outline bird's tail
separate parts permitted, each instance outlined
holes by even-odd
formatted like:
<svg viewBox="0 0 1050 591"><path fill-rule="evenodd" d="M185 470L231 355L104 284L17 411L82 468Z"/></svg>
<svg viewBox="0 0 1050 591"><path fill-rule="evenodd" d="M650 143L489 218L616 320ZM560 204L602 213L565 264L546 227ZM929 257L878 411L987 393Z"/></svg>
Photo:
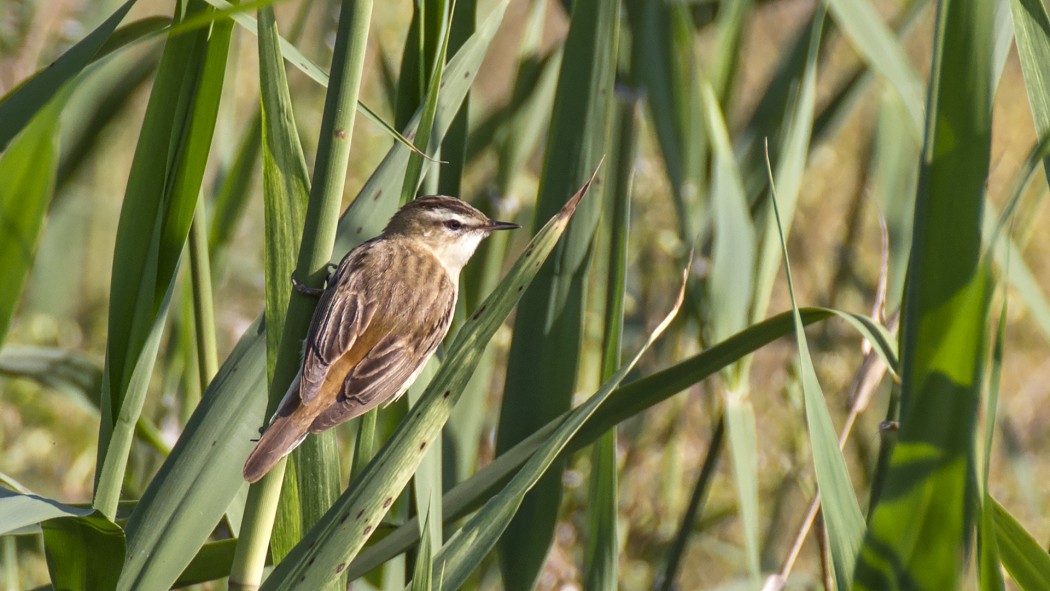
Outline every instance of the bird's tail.
<svg viewBox="0 0 1050 591"><path fill-rule="evenodd" d="M277 462L292 451L305 439L309 425L301 425L294 413L283 416L277 415L262 435L256 446L246 460L243 471L244 478L249 482L254 483L268 473Z"/></svg>

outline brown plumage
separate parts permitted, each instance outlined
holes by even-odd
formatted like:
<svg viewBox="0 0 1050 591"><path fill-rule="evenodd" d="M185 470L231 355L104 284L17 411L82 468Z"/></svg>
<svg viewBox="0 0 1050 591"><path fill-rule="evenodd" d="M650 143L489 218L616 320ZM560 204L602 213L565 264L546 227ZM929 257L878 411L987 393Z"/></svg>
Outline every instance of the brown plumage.
<svg viewBox="0 0 1050 591"><path fill-rule="evenodd" d="M448 331L455 308L459 272L481 240L495 230L517 226L494 221L462 201L446 197L427 197L411 202L395 214L382 235L351 250L339 264L322 293L305 342L303 367L245 464L244 478L255 483L310 433L320 432L360 415L382 403L395 400L407 390Z"/></svg>

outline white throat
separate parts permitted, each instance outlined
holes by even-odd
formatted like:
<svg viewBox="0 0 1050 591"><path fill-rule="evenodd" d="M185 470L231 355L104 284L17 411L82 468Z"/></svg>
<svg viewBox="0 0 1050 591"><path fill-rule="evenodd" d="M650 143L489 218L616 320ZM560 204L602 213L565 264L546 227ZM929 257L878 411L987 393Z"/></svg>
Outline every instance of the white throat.
<svg viewBox="0 0 1050 591"><path fill-rule="evenodd" d="M469 232L456 240L440 245L429 244L421 240L418 242L424 247L431 251L441 264L453 282L458 283L460 272L470 259L485 236L483 232Z"/></svg>

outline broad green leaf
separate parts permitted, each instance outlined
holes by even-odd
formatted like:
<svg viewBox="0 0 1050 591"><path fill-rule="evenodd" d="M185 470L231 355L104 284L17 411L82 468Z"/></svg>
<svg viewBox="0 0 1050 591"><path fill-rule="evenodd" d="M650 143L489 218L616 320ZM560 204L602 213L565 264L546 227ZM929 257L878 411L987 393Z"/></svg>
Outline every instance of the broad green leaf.
<svg viewBox="0 0 1050 591"><path fill-rule="evenodd" d="M119 222L113 261L108 335L94 504L104 515L113 516L119 497L132 439L130 434L141 412L154 362L179 260L185 244L204 173L225 72L231 25L219 20L211 29L168 38L156 77L132 165ZM178 13L181 18L207 9L200 3L190 0L186 13Z"/></svg>
<svg viewBox="0 0 1050 591"><path fill-rule="evenodd" d="M991 3L956 0L939 6L925 144L915 211L915 222L901 330L903 365L900 429L870 522L855 574L855 589L911 588L916 589L945 589L958 587L973 529L976 473L973 458L989 295L988 267L980 264L982 211L991 144L992 58Z"/></svg>
<svg viewBox="0 0 1050 591"><path fill-rule="evenodd" d="M173 584L200 549L240 488L246 486L241 475L241 469L265 416L265 380L266 370L264 325L258 320L248 330L220 368L171 453L151 482L127 524L127 556L118 589L168 588Z"/></svg>
<svg viewBox="0 0 1050 591"><path fill-rule="evenodd" d="M68 81L73 79L92 62L137 0L127 0L107 19L83 39L68 50L54 62L34 75L3 97L0 101L0 140L0 151L4 150L16 135L26 127L38 112L47 105L59 92L61 87Z"/></svg>
<svg viewBox="0 0 1050 591"><path fill-rule="evenodd" d="M42 524L45 551L53 589L74 591L89 591L114 588L120 573L125 549L125 533L119 526L96 510L89 515L57 518Z"/></svg>
<svg viewBox="0 0 1050 591"><path fill-rule="evenodd" d="M0 234L0 269L4 270L5 281L0 282L0 344L4 340L28 273L32 265L45 215L54 190L59 151L58 140L59 115L69 93L65 93L49 103L47 107L36 116L0 157L0 220L3 230ZM0 130L7 129L6 121L0 113Z"/></svg>
<svg viewBox="0 0 1050 591"><path fill-rule="evenodd" d="M92 514L93 510L89 508L69 506L51 499L28 493L19 493L0 486L0 535L7 534L28 526L39 524L49 520L61 517L84 517Z"/></svg>
<svg viewBox="0 0 1050 591"><path fill-rule="evenodd" d="M535 286L523 295L514 323L514 335L507 364L505 385L496 436L496 451L500 454L570 407L583 347L583 324L586 313L588 269L590 265L593 237L604 202L600 195L583 203L573 227L537 276ZM609 120L615 115L614 86L619 44L619 4L597 0L582 0L574 2L545 149L543 170L534 215L536 227L561 208L567 196L590 176L609 148ZM532 589L553 539L562 493L560 467L549 472L531 492L500 542L499 556L503 583L509 590ZM605 181L599 181L594 190L602 190Z"/></svg>
<svg viewBox="0 0 1050 591"><path fill-rule="evenodd" d="M375 457L324 517L277 567L265 582L262 589L283 589L316 588L339 576L361 548L413 474L430 444L439 434L489 340L505 319L556 244L590 184L589 181L536 236L500 285L462 327L449 347L441 368L428 387L422 398Z"/></svg>
<svg viewBox="0 0 1050 591"><path fill-rule="evenodd" d="M244 484L240 471L266 416L266 350L264 329L260 321L245 332L205 394L174 449L148 487L127 526L128 558L122 575L121 588L169 588L200 549ZM405 145L395 143L339 223L335 252L337 259L353 246L378 233L397 207L397 199L409 154ZM434 134L441 138L475 76L503 16L506 3L501 3L447 66L448 81L440 99Z"/></svg>

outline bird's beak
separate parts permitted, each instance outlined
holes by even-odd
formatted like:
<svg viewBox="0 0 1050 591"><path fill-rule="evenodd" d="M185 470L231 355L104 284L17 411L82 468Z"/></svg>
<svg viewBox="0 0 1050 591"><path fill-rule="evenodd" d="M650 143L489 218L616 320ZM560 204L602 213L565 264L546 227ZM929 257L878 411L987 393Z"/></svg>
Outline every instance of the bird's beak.
<svg viewBox="0 0 1050 591"><path fill-rule="evenodd" d="M520 225L514 223L491 220L485 227L485 229L491 231L516 229L520 228Z"/></svg>

